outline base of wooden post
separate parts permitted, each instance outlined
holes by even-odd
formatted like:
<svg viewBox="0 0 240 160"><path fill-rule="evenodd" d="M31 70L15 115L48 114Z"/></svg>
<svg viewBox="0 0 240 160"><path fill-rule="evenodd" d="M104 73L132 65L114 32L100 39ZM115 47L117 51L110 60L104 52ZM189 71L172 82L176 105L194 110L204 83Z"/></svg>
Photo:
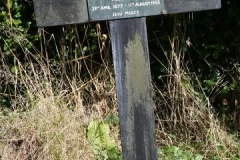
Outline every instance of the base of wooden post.
<svg viewBox="0 0 240 160"><path fill-rule="evenodd" d="M157 160L157 149L155 132L154 113L154 104L152 98L152 90L150 70L148 46L146 24L145 18L134 18L136 19L131 19L111 21L110 24L114 65L116 80L117 95L119 111L121 136L124 160Z"/></svg>

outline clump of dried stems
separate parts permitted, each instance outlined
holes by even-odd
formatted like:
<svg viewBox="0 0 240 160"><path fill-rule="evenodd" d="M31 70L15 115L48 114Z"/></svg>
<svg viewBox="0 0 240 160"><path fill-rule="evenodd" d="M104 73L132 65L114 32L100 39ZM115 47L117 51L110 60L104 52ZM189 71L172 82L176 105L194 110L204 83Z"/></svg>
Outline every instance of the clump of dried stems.
<svg viewBox="0 0 240 160"><path fill-rule="evenodd" d="M221 126L216 116L207 96L204 93L200 83L197 79L197 76L188 69L189 62L187 65L185 59L188 54L187 53L188 48L193 47L186 34L180 28L177 21L177 16L174 17L173 37L170 40L171 51L163 51L168 61L166 65L161 64L166 68L168 75L160 75L159 79L163 80L163 86L159 89L155 84L155 99L157 107L156 111L158 132L158 143L164 146L179 145L182 141L184 145L193 146L199 146L199 151L207 158L216 156L223 159L238 154L239 146L238 142L230 135L226 131L223 126Z"/></svg>
<svg viewBox="0 0 240 160"><path fill-rule="evenodd" d="M15 51L5 52L0 50L0 84L5 87L0 94L0 101L8 101L8 109L1 102L0 115L0 159L92 159L96 159L91 147L88 143L86 136L86 130L89 123L95 118L103 120L105 116L112 113L117 114L116 95L111 56L109 39L103 42L101 36L109 33L102 33L100 24L96 24L94 35L87 25L82 28L80 36L78 26L74 26L62 27L61 34L61 42L57 42L55 36L42 29L39 30L39 47L33 47L31 51L27 49L26 45L33 45L20 33L16 34L21 35L22 39L15 39L22 49L22 59ZM210 110L207 102L201 99L196 89L193 85L184 61L183 41L177 33L177 28L175 25L174 36L171 40L171 44L172 48L170 52L165 52L169 62L168 66L165 66L168 71L167 82L162 89L154 87L156 107L156 115L158 142L160 148L169 145L174 145L198 143L202 144L198 151L207 157L211 154L216 154L223 158L228 156L232 150L238 149L237 144L219 125L213 114ZM119 129L113 126L112 131L113 136L119 143ZM225 152L220 152L218 148L219 143L225 148ZM16 32L9 31L8 36L15 38Z"/></svg>

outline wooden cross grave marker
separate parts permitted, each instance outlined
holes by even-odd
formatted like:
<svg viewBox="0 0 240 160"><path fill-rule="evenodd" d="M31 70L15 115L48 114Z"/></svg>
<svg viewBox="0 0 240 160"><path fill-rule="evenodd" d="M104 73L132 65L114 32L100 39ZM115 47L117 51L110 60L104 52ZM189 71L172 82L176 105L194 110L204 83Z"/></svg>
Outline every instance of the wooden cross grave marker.
<svg viewBox="0 0 240 160"><path fill-rule="evenodd" d="M213 9L217 9L221 7L221 0L34 0L34 5L37 24L40 27L61 25L92 22L93 21L110 20L110 27L114 65L117 93L120 123L121 136L121 140L124 160L157 160L157 149L155 132L154 115L153 111L154 105L152 98L152 93L150 71L148 46L146 26L145 16L186 12L199 11Z"/></svg>

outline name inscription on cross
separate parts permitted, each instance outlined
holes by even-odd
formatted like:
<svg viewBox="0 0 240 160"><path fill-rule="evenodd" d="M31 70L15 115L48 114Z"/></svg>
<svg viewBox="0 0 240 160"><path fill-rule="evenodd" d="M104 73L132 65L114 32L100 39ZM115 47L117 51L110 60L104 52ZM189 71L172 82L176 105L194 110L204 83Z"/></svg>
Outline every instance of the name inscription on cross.
<svg viewBox="0 0 240 160"><path fill-rule="evenodd" d="M106 1L92 0L88 2L88 7L90 8L89 13L90 20L94 21L105 20L121 19L126 18L137 17L141 17L155 15L159 14L164 11L164 5L163 0L145 0L141 1L131 0L112 0Z"/></svg>
<svg viewBox="0 0 240 160"><path fill-rule="evenodd" d="M142 17L164 14L198 11L213 9L217 9L221 7L221 0L34 0L34 5L36 17L37 25L41 27L82 23L88 23L94 21L109 20L111 36L114 67L117 93L118 106L120 123L121 139L124 160L157 160L157 149L153 109L154 105L152 98L152 93L149 60L149 55L147 37L146 20Z"/></svg>

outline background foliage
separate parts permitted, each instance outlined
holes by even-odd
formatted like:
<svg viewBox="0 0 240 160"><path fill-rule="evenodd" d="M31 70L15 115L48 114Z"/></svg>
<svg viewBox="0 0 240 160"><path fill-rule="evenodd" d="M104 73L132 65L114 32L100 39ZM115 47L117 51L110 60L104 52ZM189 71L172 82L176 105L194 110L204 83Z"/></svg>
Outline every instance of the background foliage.
<svg viewBox="0 0 240 160"><path fill-rule="evenodd" d="M44 117L52 116L54 121L48 127L33 117L31 127L37 122L40 128L21 128L5 126L0 129L7 138L11 135L7 135L5 130L10 130L12 135L22 135L32 133L31 129L39 129L47 132L55 126L56 130L49 135L42 134L27 145L28 151L31 151L31 158L38 154L44 158L43 153L48 152L61 158L67 155L64 150L58 151L51 147L54 140L63 142L63 140L70 141L68 136L59 131L59 127L68 128L68 124L75 123L75 119L69 118L69 110L74 113L77 122L88 117L94 118L79 128L86 128L86 133L76 129L77 135L87 135L84 144L74 144L74 146L86 148L85 143L89 143L95 157L110 159L122 159L119 146L114 140L119 139L118 135L110 137L110 131L115 133L118 128L118 122L112 124L104 119L112 114L116 122L116 101L110 39L104 42L100 39L102 34L110 36L107 22L39 28L36 25L32 1L8 0L0 0L0 106L1 116L7 116L11 119L22 120L26 118L23 113L33 106L37 106L41 113L49 106L56 105L56 111L50 115L44 115ZM219 138L226 133L219 129L221 125L226 127L228 132L238 136L240 124L240 81L239 47L240 37L240 2L236 0L224 0L220 10L191 13L183 13L175 15L162 15L147 18L148 37L151 60L151 70L155 96L157 129L159 140L158 145L165 148L159 152L160 156L166 159L174 159L180 157L180 159L197 159L223 157L232 157L239 158L238 151L231 141ZM220 124L213 122L213 116L220 120ZM77 114L78 106L86 107ZM46 97L50 103L44 109ZM209 145L213 151L205 154L204 150L210 150ZM232 151L225 154L220 154L224 150ZM54 102L48 98L52 96L56 98ZM61 122L62 111L66 114ZM66 143L57 143L59 148ZM43 141L50 143L43 147ZM218 126L212 130L213 123ZM1 122L7 123L5 117ZM184 143L174 143L178 141L184 141ZM188 115L195 115L195 119ZM31 138L26 138L28 143ZM34 148L40 146L39 150ZM20 111L15 115L15 111ZM55 134L59 136L51 136Z"/></svg>

